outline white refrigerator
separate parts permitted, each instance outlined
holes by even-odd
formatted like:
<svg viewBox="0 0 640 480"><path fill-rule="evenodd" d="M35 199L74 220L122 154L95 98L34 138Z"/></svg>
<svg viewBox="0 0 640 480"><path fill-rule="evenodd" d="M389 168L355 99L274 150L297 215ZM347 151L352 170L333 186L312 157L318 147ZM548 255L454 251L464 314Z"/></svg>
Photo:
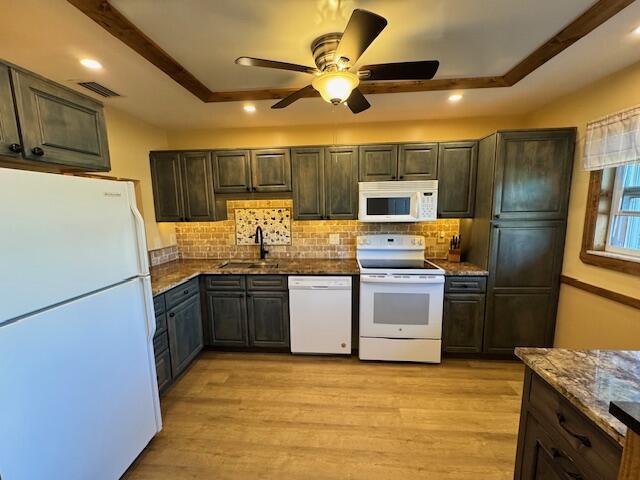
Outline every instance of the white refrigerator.
<svg viewBox="0 0 640 480"><path fill-rule="evenodd" d="M61 479L68 480L115 480L121 476L161 427L161 420L152 339L156 330L143 221L136 207L134 188L131 183L30 172L0 168L0 479L7 480Z"/></svg>

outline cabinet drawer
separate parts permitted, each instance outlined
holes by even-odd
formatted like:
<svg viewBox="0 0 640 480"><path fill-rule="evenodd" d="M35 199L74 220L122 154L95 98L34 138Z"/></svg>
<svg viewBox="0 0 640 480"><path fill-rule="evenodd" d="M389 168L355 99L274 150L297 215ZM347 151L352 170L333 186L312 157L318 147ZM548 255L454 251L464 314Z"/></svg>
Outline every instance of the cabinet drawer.
<svg viewBox="0 0 640 480"><path fill-rule="evenodd" d="M532 379L529 401L530 406L549 427L554 430L575 449L576 455L605 479L616 479L621 457L621 452L619 448L606 434L602 432L579 412L557 392L537 376L533 374Z"/></svg>
<svg viewBox="0 0 640 480"><path fill-rule="evenodd" d="M154 352L156 357L167 349L169 345L168 335L166 331L165 332L155 337L153 341L154 348Z"/></svg>
<svg viewBox="0 0 640 480"><path fill-rule="evenodd" d="M253 275L247 277L247 290L287 290L287 277L280 275Z"/></svg>
<svg viewBox="0 0 640 480"><path fill-rule="evenodd" d="M198 278L195 278L179 286L174 288L165 294L166 305L166 309L170 309L180 303L194 295L199 293Z"/></svg>
<svg viewBox="0 0 640 480"><path fill-rule="evenodd" d="M168 349L167 349L155 357L156 367L156 372L159 391L161 395L172 383L171 366L170 353Z"/></svg>
<svg viewBox="0 0 640 480"><path fill-rule="evenodd" d="M445 293L482 293L486 291L486 277L481 276L475 277L451 276L445 277Z"/></svg>
<svg viewBox="0 0 640 480"><path fill-rule="evenodd" d="M211 290L245 290L245 277L241 275L210 275L212 276L207 276L205 281L206 289Z"/></svg>
<svg viewBox="0 0 640 480"><path fill-rule="evenodd" d="M156 331L154 337L154 339L158 337L167 330L167 321L166 314L167 313L156 316Z"/></svg>
<svg viewBox="0 0 640 480"><path fill-rule="evenodd" d="M158 316L164 313L165 311L165 299L164 295L158 295L153 298L155 315Z"/></svg>

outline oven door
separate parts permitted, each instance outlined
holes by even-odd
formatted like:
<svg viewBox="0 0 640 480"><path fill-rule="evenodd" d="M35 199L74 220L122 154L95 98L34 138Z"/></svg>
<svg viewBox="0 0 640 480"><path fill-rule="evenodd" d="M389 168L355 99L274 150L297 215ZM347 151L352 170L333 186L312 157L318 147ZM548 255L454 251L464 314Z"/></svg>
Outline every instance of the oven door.
<svg viewBox="0 0 640 480"><path fill-rule="evenodd" d="M442 319L444 284L444 277L440 275L371 275L361 274L360 279L360 336L369 337L427 339L442 339Z"/></svg>
<svg viewBox="0 0 640 480"><path fill-rule="evenodd" d="M419 192L413 192L390 191L362 192L361 190L359 201L359 211L358 220L365 222L414 222L418 220L418 214Z"/></svg>

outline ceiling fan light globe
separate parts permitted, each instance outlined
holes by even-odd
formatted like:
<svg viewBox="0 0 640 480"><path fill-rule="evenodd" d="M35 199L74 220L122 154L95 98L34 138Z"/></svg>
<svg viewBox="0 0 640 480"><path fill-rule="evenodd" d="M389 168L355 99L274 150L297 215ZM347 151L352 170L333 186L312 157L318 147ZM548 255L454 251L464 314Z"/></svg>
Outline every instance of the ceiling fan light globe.
<svg viewBox="0 0 640 480"><path fill-rule="evenodd" d="M347 100L353 90L359 85L359 78L353 73L345 71L335 71L333 72L327 72L315 77L312 82L313 89L316 89L324 100L335 105L343 102Z"/></svg>

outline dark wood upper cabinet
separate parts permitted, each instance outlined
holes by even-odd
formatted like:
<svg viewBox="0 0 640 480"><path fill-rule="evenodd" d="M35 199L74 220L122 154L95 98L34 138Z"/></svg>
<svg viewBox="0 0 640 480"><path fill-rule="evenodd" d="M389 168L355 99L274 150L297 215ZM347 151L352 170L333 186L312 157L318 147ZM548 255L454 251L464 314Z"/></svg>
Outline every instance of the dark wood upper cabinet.
<svg viewBox="0 0 640 480"><path fill-rule="evenodd" d="M62 167L66 166L79 170L106 171L110 170L110 162L103 109L100 103L73 91L49 81L21 70L12 68L11 72L16 106L22 138L23 155L26 160L54 165Z"/></svg>
<svg viewBox="0 0 640 480"><path fill-rule="evenodd" d="M156 220L159 222L176 222L184 220L184 211L182 189L180 153L174 152L151 152L150 157L152 182Z"/></svg>
<svg viewBox="0 0 640 480"><path fill-rule="evenodd" d="M189 152L181 154L182 180L182 186L184 210L184 216L187 221L211 221L216 220L211 161L209 152Z"/></svg>
<svg viewBox="0 0 640 480"><path fill-rule="evenodd" d="M359 181L363 182L386 181L396 180L397 176L398 162L398 145L365 145L359 147Z"/></svg>
<svg viewBox="0 0 640 480"><path fill-rule="evenodd" d="M216 151L212 153L212 165L215 193L238 193L251 191L251 181L250 154L249 150L232 150L228 151Z"/></svg>
<svg viewBox="0 0 640 480"><path fill-rule="evenodd" d="M533 346L544 347L553 345L559 281L564 245L565 223L561 221L509 221L495 222L491 229L488 291L484 339L484 350L488 353L511 354L516 346Z"/></svg>
<svg viewBox="0 0 640 480"><path fill-rule="evenodd" d="M255 192L291 192L291 162L289 149L279 149L264 149L251 151L251 165L252 187Z"/></svg>
<svg viewBox="0 0 640 480"><path fill-rule="evenodd" d="M325 210L327 218L334 219L356 219L358 214L358 147L352 146L345 146L341 147L327 147L325 151Z"/></svg>
<svg viewBox="0 0 640 480"><path fill-rule="evenodd" d="M442 218L459 218L472 217L474 210L478 143L474 141L440 143L438 155L438 216Z"/></svg>
<svg viewBox="0 0 640 480"><path fill-rule="evenodd" d="M437 160L438 152L438 143L421 143L419 144L405 144L399 146L398 169L398 180L434 180L438 178L438 164Z"/></svg>
<svg viewBox="0 0 640 480"><path fill-rule="evenodd" d="M17 119L14 107L10 78L10 71L8 66L0 63L0 155L11 157L20 157L22 150L21 140L19 136Z"/></svg>
<svg viewBox="0 0 640 480"><path fill-rule="evenodd" d="M247 297L249 336L249 343L252 346L269 347L289 347L289 313L288 292L250 292Z"/></svg>
<svg viewBox="0 0 640 480"><path fill-rule="evenodd" d="M556 130L542 130L503 132L497 134L493 214L494 218L507 219L562 219L566 217L574 151L575 133L574 129L560 129Z"/></svg>
<svg viewBox="0 0 640 480"><path fill-rule="evenodd" d="M181 374L195 357L203 349L203 337L202 320L200 299L200 295L194 295L167 312L167 323L169 335L172 375L174 378Z"/></svg>
<svg viewBox="0 0 640 480"><path fill-rule="evenodd" d="M295 148L291 150L293 181L293 213L294 219L301 220L316 220L324 218L325 214L325 193L324 170L324 147L312 147L310 148Z"/></svg>
<svg viewBox="0 0 640 480"><path fill-rule="evenodd" d="M212 221L216 219L215 212L215 201L213 187L211 157L209 152L154 152L150 153L152 181L157 222L166 221L170 222L187 221Z"/></svg>

